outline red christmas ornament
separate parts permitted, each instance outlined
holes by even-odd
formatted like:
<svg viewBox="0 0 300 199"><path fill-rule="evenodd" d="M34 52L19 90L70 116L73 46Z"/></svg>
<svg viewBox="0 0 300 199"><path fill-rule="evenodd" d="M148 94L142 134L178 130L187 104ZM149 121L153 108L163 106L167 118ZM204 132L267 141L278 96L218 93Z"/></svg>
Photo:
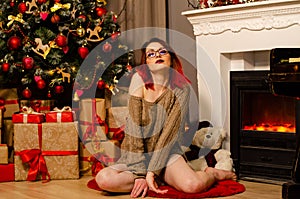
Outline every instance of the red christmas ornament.
<svg viewBox="0 0 300 199"><path fill-rule="evenodd" d="M101 17L107 13L107 10L103 7L98 7L97 6L96 11L97 16Z"/></svg>
<svg viewBox="0 0 300 199"><path fill-rule="evenodd" d="M126 67L128 71L131 71L132 70L132 66L128 64Z"/></svg>
<svg viewBox="0 0 300 199"><path fill-rule="evenodd" d="M104 52L110 52L112 49L112 45L110 43L106 42L103 46L103 48L102 48Z"/></svg>
<svg viewBox="0 0 300 199"><path fill-rule="evenodd" d="M67 37L62 34L59 34L56 38L55 40L56 44L60 47L65 47L68 43Z"/></svg>
<svg viewBox="0 0 300 199"><path fill-rule="evenodd" d="M81 22L85 22L86 20L86 16L82 14L83 15L81 15L77 17L83 21Z"/></svg>
<svg viewBox="0 0 300 199"><path fill-rule="evenodd" d="M113 42L116 41L120 33L118 32L114 32L113 34L112 32L111 39Z"/></svg>
<svg viewBox="0 0 300 199"><path fill-rule="evenodd" d="M57 24L60 20L60 19L59 15L55 14L51 17L51 21L53 24Z"/></svg>
<svg viewBox="0 0 300 199"><path fill-rule="evenodd" d="M31 57L27 56L22 59L22 63L25 69L28 70L32 69L34 65L34 59Z"/></svg>
<svg viewBox="0 0 300 199"><path fill-rule="evenodd" d="M40 79L36 82L37 84L38 89L44 89L46 86L46 84L44 80L42 79Z"/></svg>
<svg viewBox="0 0 300 199"><path fill-rule="evenodd" d="M8 72L10 68L10 64L6 62L2 64L2 71L4 72Z"/></svg>
<svg viewBox="0 0 300 199"><path fill-rule="evenodd" d="M38 5L39 4L42 4L47 2L47 0L37 0Z"/></svg>
<svg viewBox="0 0 300 199"><path fill-rule="evenodd" d="M52 92L48 91L47 97L50 98L52 97L51 93Z"/></svg>
<svg viewBox="0 0 300 199"><path fill-rule="evenodd" d="M57 85L56 87L55 85L55 92L56 94L60 94L63 93L64 89L65 88L61 85Z"/></svg>
<svg viewBox="0 0 300 199"><path fill-rule="evenodd" d="M83 46L78 48L78 53L82 59L85 59L86 57L89 53L89 49L86 47Z"/></svg>
<svg viewBox="0 0 300 199"><path fill-rule="evenodd" d="M27 11L27 7L25 2L21 2L18 6L18 8L19 12L23 14Z"/></svg>
<svg viewBox="0 0 300 199"><path fill-rule="evenodd" d="M17 50L21 45L21 39L17 36L13 36L11 37L10 37L7 43L8 48L11 50Z"/></svg>
<svg viewBox="0 0 300 199"><path fill-rule="evenodd" d="M25 98L29 99L30 98L32 94L30 89L28 88L24 89L22 92L22 96Z"/></svg>
<svg viewBox="0 0 300 199"><path fill-rule="evenodd" d="M10 6L13 7L15 6L15 4L14 0L13 0L10 2Z"/></svg>
<svg viewBox="0 0 300 199"><path fill-rule="evenodd" d="M99 80L97 83L97 88L100 89L104 89L105 87L105 81L103 80Z"/></svg>

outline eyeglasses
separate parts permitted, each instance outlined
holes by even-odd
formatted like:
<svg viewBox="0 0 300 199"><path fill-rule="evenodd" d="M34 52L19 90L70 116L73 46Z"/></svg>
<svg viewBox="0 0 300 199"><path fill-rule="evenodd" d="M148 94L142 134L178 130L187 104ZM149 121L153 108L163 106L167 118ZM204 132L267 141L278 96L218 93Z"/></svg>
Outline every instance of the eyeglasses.
<svg viewBox="0 0 300 199"><path fill-rule="evenodd" d="M168 54L168 51L167 50L163 48L164 49L159 49L155 51L153 50L149 50L151 51L146 52L146 57L150 59L155 58L157 53L159 53L160 56L164 56Z"/></svg>

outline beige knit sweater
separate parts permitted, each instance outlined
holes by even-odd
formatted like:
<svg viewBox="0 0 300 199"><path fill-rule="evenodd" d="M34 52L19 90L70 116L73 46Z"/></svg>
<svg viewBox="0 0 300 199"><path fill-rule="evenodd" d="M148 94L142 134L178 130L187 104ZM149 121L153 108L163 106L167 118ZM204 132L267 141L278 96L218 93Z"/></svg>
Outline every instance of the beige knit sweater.
<svg viewBox="0 0 300 199"><path fill-rule="evenodd" d="M148 171L152 171L158 176L162 175L162 169L165 167L171 154L182 154L181 145L182 138L186 121L190 90L189 85L181 89L176 87L174 90L167 89L155 102L149 102L139 97L134 96L130 96L128 105L129 111L129 116L127 119L127 124L125 130L125 137L122 143L121 149L122 149L121 158L116 162L126 164L129 169L135 176L135 178L144 177Z"/></svg>

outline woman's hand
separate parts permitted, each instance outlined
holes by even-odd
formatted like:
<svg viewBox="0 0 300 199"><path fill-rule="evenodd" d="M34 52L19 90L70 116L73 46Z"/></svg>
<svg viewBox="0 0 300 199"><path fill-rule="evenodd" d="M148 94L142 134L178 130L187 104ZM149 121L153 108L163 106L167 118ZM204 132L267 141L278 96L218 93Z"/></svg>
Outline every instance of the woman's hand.
<svg viewBox="0 0 300 199"><path fill-rule="evenodd" d="M146 176L146 180L150 190L151 190L157 193L164 194L169 190L164 190L158 189L158 186L155 180L155 176L154 178L155 174L152 172L148 172Z"/></svg>
<svg viewBox="0 0 300 199"><path fill-rule="evenodd" d="M140 196L142 192L142 195L143 199L146 195L148 190L148 186L146 180L143 178L138 178L136 179L135 179L133 188L131 192L131 195L129 195L133 198L136 198Z"/></svg>

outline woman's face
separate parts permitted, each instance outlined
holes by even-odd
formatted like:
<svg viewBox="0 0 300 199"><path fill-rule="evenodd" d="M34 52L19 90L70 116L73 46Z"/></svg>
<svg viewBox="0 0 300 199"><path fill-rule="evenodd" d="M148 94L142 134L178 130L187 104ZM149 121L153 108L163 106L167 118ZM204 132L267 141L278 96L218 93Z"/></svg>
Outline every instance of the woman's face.
<svg viewBox="0 0 300 199"><path fill-rule="evenodd" d="M171 65L171 56L164 46L162 45L158 42L152 42L154 43L150 43L146 48L146 62L149 67L150 71L155 71L159 70L164 69L167 67L169 68Z"/></svg>

